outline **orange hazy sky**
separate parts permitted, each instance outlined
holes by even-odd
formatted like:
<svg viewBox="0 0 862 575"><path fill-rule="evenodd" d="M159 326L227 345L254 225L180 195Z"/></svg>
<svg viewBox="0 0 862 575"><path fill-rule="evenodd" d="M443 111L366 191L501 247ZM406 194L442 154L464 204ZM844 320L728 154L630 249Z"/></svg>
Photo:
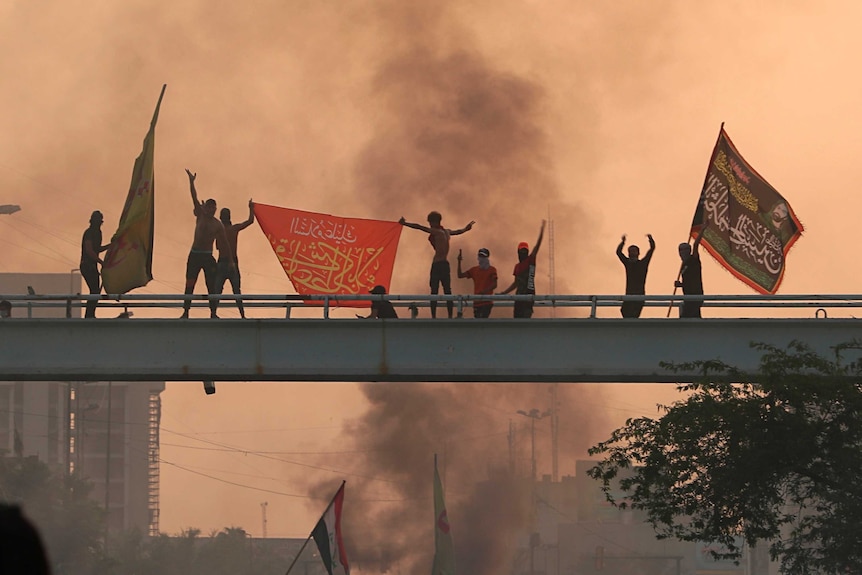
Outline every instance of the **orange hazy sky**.
<svg viewBox="0 0 862 575"><path fill-rule="evenodd" d="M684 241L721 121L741 153L790 202L807 231L790 253L781 293L856 293L859 284L851 225L833 218L862 204L855 187L862 144L862 84L854 64L862 50L862 4L855 1L678 1L498 0L340 2L179 0L174 2L83 0L48 2L12 1L0 4L1 63L0 204L20 204L22 212L0 218L0 272L67 272L78 265L80 238L93 209L104 211L106 237L117 227L132 169L162 84L167 84L156 135L156 230L153 281L138 293L180 293L194 223L184 168L197 171L199 194L232 209L235 222L245 218L247 200L352 217L421 221L430 209L440 210L449 228L477 220L476 228L452 244L468 253L490 245L493 262L506 278L519 240L534 241L542 217L554 219L557 292L620 294L625 276L613 253L622 233L644 246L647 232L658 242L647 282L647 294L670 294L679 264L674 245ZM362 436L345 446L342 428L368 415L368 394L355 384L219 384L216 396L205 396L199 384L170 383L163 396L161 528L168 533L195 526L206 532L233 524L261 535L261 502L268 501L268 535L306 537L321 501L307 498L311 482L359 481L367 472ZM667 386L583 386L568 391L571 421L590 411L604 414L565 445L560 468L570 474L588 446L633 415L654 413L653 404L674 397ZM257 225L240 234L239 251L245 293L289 293L293 290ZM391 292L424 293L430 252L422 234L403 231ZM546 385L520 391L514 404L488 394L480 408L487 431L503 445L513 411L547 404ZM704 263L704 285L710 293L752 293L710 259ZM469 293L470 285L456 282L456 292ZM541 276L538 291L546 291L548 276ZM546 451L539 469L550 471Z"/></svg>

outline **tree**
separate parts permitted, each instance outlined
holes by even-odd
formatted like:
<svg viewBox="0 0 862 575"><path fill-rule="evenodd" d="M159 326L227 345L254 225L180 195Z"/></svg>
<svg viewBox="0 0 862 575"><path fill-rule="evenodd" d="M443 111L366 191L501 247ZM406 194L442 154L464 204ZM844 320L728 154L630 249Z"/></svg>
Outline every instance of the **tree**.
<svg viewBox="0 0 862 575"><path fill-rule="evenodd" d="M767 544L773 560L780 560L783 572L796 574L857 572L862 562L862 491L862 392L859 361L845 362L844 354L861 348L857 342L836 347L834 358L823 357L796 341L783 350L766 344L753 344L762 354L758 373L748 375L720 361L700 361L668 368L683 370L698 369L704 375L700 382L678 386L688 397L662 408L662 417L630 419L607 440L590 449L590 454L604 457L588 474L601 482L607 499L616 505L645 511L659 538L721 543L728 551L716 558L740 560L742 539L749 545ZM614 500L611 489L621 489L626 500Z"/></svg>
<svg viewBox="0 0 862 575"><path fill-rule="evenodd" d="M35 457L9 456L0 456L0 500L21 506L25 513L35 524L40 533L47 548L49 557L56 573L81 572L104 559L102 541L104 514L98 504L89 498L90 484L73 475L66 477L52 473L46 464Z"/></svg>

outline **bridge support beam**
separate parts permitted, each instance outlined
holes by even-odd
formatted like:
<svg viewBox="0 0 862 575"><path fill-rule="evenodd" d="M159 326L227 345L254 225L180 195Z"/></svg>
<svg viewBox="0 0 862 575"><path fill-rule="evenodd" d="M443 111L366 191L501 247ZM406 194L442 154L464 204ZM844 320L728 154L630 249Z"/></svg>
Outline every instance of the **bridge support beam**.
<svg viewBox="0 0 862 575"><path fill-rule="evenodd" d="M13 319L0 322L0 380L237 381L456 382L687 382L697 377L696 373L673 373L659 366L660 362L681 362L717 358L750 372L757 369L760 353L749 346L752 341L784 346L797 339L824 353L830 353L831 346L850 341L860 333L861 322L851 319L543 319L439 320L201 319Z"/></svg>

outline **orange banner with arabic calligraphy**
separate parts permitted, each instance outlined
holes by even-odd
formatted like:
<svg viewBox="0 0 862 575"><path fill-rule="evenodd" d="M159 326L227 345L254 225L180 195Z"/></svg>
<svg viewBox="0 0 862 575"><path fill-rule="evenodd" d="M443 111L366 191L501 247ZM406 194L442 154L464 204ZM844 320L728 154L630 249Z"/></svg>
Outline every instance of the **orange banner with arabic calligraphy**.
<svg viewBox="0 0 862 575"><path fill-rule="evenodd" d="M366 294L376 285L383 285L389 291L397 248L402 226L397 222L342 217L254 203L254 216L267 237L280 263L299 295L331 295ZM348 307L369 307L370 301L341 303Z"/></svg>

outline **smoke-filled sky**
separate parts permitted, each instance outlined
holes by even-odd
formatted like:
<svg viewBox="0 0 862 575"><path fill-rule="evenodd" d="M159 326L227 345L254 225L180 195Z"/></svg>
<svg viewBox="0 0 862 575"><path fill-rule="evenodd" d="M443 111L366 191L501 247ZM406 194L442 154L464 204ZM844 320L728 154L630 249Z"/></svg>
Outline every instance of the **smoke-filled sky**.
<svg viewBox="0 0 862 575"><path fill-rule="evenodd" d="M194 223L184 168L197 172L198 191L244 220L247 200L346 216L423 222L430 209L442 212L444 226L456 228L476 219L475 230L452 240L468 262L485 246L507 286L518 241L534 242L543 218L553 219L557 293L621 293L625 274L613 253L622 233L645 248L645 233L653 233L658 245L647 283L647 293L669 294L679 265L674 245L684 240L721 121L744 157L789 200L807 231L791 252L781 293L857 293L852 217L835 223L834 216L861 204L855 188L862 130L862 84L856 72L862 40L856 29L862 10L856 1L689 2L677 1L500 0L337 2L263 1L252 2L105 0L0 2L0 110L0 204L21 204L22 212L0 218L0 272L68 272L78 265L80 237L94 208L104 211L106 237L116 228L136 158L162 84L167 84L156 135L156 208L155 279L140 293L180 293ZM170 384L163 397L162 529L170 533L191 526L207 531L234 524L261 535L261 503L266 500L269 536L306 536L321 501L307 499L348 480L348 497L398 500L374 505L383 520L429 506L432 451L453 453L447 465L451 497L469 506L474 483L506 457L509 420L513 420L523 441L526 421L514 411L549 406L548 386L359 386L351 384L220 384L217 395L205 396L197 384ZM562 392L561 471L572 474L575 460L617 425L673 396L667 388L580 385ZM241 233L238 252L245 293L288 293L292 290L257 225ZM431 253L423 233L403 231L390 292L424 293ZM704 261L704 284L710 293L751 293L712 261ZM540 256L539 292L547 291L549 242ZM549 472L548 450L540 447L540 472ZM423 414L429 419L410 433L404 428ZM454 280L456 292L470 293L470 283ZM418 526L389 552L410 544ZM450 504L456 532L459 512ZM381 542L383 530L368 535Z"/></svg>

